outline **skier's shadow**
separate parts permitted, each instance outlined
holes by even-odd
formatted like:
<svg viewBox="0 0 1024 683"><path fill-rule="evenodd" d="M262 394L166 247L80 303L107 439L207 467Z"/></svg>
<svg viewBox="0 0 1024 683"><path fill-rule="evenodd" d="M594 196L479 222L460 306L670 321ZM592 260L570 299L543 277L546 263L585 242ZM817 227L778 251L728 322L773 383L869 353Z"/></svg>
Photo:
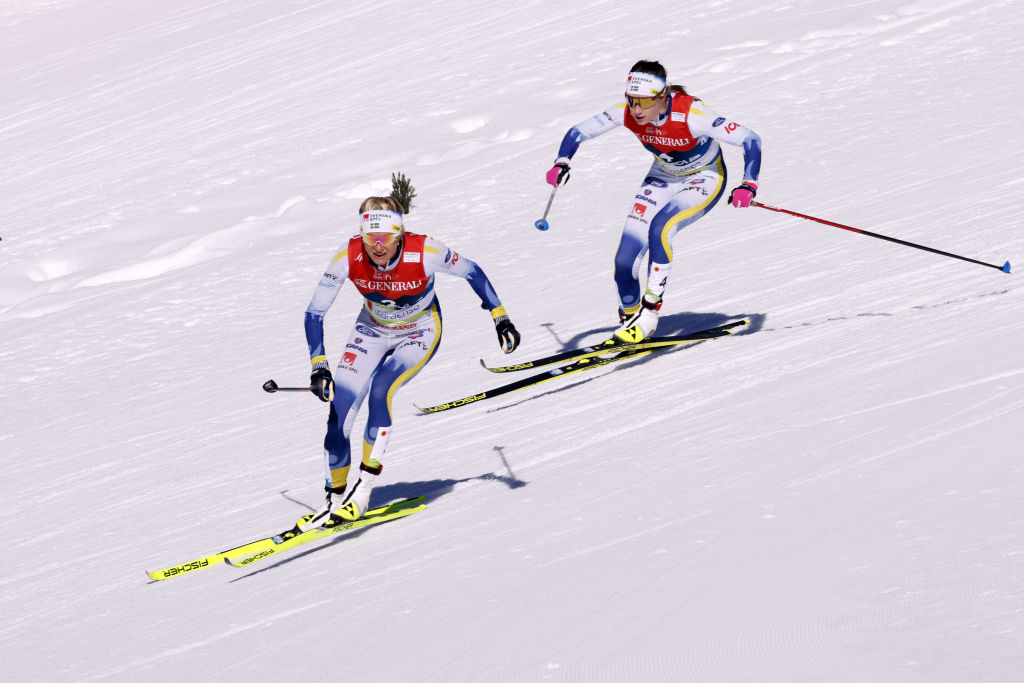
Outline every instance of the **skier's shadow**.
<svg viewBox="0 0 1024 683"><path fill-rule="evenodd" d="M742 313L738 314L729 314L710 312L682 312L660 316L656 332L656 336L666 336L692 332L722 325L734 321L746 318L750 321L748 325L734 330L733 335L743 335L752 334L762 329L767 316L763 314ZM575 349L608 337L618 328L615 327L602 327L584 331L563 340L554 329L554 323L542 324L562 347L565 350ZM596 335L602 335L598 340L587 339ZM645 358L636 362L645 362L650 358Z"/></svg>
<svg viewBox="0 0 1024 683"><path fill-rule="evenodd" d="M506 474L488 473L460 479L440 479L411 482L399 482L377 486L371 491L370 507L385 505L390 502L423 496L428 505L451 492L456 485L476 481L497 481L512 489L524 487L528 483L518 478L511 469L505 457L501 446L494 446L505 467ZM256 569L231 581L235 582L268 571L333 546L346 540L357 537L368 531L371 527L362 527L351 531L339 534L330 541L287 556L280 560L260 569ZM281 496L311 511L315 510L311 506L287 495L283 490Z"/></svg>
<svg viewBox="0 0 1024 683"><path fill-rule="evenodd" d="M696 331L718 326L745 318L750 322L745 326L733 330L733 336L752 334L762 329L767 316L763 314L740 314L730 315L719 313L705 313L687 312L660 317L656 335L666 336ZM553 330L553 324L544 324L565 350L575 349L597 341L587 338L600 334L600 339L607 338L617 327L598 328L582 332L564 341ZM683 351L704 343L702 340L659 351L654 354L639 356L635 359L618 361L611 367L610 372L618 372L653 360L655 355L663 355ZM521 400L493 408L488 411L492 413L512 408L535 399L569 390L599 378L601 376L588 376L553 389L526 397Z"/></svg>

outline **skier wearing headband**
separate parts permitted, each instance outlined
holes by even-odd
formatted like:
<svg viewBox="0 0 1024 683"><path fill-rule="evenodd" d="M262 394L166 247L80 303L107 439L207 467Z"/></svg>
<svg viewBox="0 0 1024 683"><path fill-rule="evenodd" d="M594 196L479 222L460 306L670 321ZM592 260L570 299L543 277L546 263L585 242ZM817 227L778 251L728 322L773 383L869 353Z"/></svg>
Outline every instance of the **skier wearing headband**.
<svg viewBox="0 0 1024 683"><path fill-rule="evenodd" d="M669 85L664 67L656 61L639 61L629 70L624 101L569 129L563 138L554 167L545 175L548 183L556 187L568 180L569 163L581 143L621 126L628 128L655 158L628 214L615 258L615 280L618 291L620 327L614 336L632 343L651 336L655 330L672 263L672 239L677 232L709 212L724 193L727 174L719 142L742 145L744 162L742 183L731 191L728 202L735 207L748 207L756 193L761 157L761 140L755 132L717 114L679 85ZM642 293L638 277L641 260L650 251L646 288Z"/></svg>
<svg viewBox="0 0 1024 683"><path fill-rule="evenodd" d="M333 516L349 521L361 517L367 509L371 489L382 470L381 461L390 437L392 421L391 406L395 393L424 367L438 349L442 331L440 307L434 292L434 274L441 273L465 278L491 314L502 351L511 353L521 340L484 272L473 262L428 236L404 231L402 204L394 197L368 197L360 207L360 232L342 245L319 282L305 314L305 332L312 363L311 390L320 400L331 403L324 447L326 462L326 504L299 527L306 529L324 525ZM325 350L323 318L347 278L364 298L364 303L332 377ZM348 477L352 459L350 433L357 411L368 394L368 415L363 439L358 481L348 487Z"/></svg>

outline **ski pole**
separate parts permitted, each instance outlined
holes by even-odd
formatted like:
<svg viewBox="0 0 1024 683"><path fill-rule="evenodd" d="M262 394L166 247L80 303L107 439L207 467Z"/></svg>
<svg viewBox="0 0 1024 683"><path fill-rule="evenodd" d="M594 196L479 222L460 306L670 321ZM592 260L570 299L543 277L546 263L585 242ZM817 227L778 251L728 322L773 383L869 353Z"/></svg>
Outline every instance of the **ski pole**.
<svg viewBox="0 0 1024 683"><path fill-rule="evenodd" d="M557 185L553 187L545 209L542 218L535 222L535 226L538 230L545 231L549 229L549 225L546 219L556 193L559 186Z"/></svg>
<svg viewBox="0 0 1024 683"><path fill-rule="evenodd" d="M785 209L771 206L761 203L752 201L751 205L761 208L788 214L820 223L903 245L962 260L997 269L1005 273L1011 273L1010 261L1006 261L1004 265L1000 266L918 244L887 236L799 213Z"/></svg>
<svg viewBox="0 0 1024 683"><path fill-rule="evenodd" d="M280 387L272 378L263 384L263 390L269 393L274 393L278 391L311 391L310 387Z"/></svg>

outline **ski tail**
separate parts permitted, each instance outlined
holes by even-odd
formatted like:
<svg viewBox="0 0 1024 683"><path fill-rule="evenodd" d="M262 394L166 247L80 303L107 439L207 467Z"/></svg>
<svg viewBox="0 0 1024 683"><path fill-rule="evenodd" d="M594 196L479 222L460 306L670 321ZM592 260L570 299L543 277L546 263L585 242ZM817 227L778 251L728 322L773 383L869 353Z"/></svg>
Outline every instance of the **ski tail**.
<svg viewBox="0 0 1024 683"><path fill-rule="evenodd" d="M682 334L649 338L636 343L624 341L613 337L593 345L556 353L551 355L520 363L505 366L489 367L482 358L480 364L490 372L503 373L535 368L602 355L631 348L636 349L651 349L701 341L731 334L733 329L748 324L750 319L745 318L740 320L713 327Z"/></svg>
<svg viewBox="0 0 1024 683"><path fill-rule="evenodd" d="M224 561L234 567L243 568L253 563L328 536L358 528L390 521L413 514L426 508L423 497L396 502L386 507L371 510L358 519L349 521L332 518L331 523L293 535L279 537L279 541L254 553L243 556L225 557Z"/></svg>

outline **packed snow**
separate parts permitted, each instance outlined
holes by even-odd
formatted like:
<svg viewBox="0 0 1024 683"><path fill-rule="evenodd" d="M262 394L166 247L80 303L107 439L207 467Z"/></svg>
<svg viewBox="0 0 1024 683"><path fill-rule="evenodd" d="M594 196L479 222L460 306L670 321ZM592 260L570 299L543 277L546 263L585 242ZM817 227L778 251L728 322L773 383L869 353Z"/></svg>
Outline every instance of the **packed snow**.
<svg viewBox="0 0 1024 683"><path fill-rule="evenodd" d="M760 135L765 147L758 201L998 265L1024 256L1018 81L1024 65L1024 16L1017 1L859 2L844 6L812 0L681 3L420 2L11 0L0 4L1 147L0 300L0 517L6 544L0 566L5 681L336 680L407 681L1019 681L1024 665L1024 360L1020 276L766 210L720 205L679 234L659 334L687 331L749 316L751 325L733 336L619 363L443 413L422 416L415 408L465 396L509 380L479 367L551 353L606 338L617 319L611 263L624 219L651 158L624 129L583 144L551 207L548 232L534 229L550 193L544 180L565 130L617 101L628 67L638 59L660 59L673 80ZM301 319L316 282L337 247L356 231L359 200L388 192L393 171L408 174L419 194L407 227L436 237L485 268L524 340L512 357L500 353L490 319L465 281L438 277L446 333L438 356L394 399L395 426L375 504L423 494L429 508L405 519L340 536L241 569L219 565L156 583L145 575L282 530L322 501L325 405L305 393L264 393L265 380L302 387L310 370ZM327 348L334 366L360 303L349 285L327 316ZM741 150L725 149L732 187L740 180Z"/></svg>

